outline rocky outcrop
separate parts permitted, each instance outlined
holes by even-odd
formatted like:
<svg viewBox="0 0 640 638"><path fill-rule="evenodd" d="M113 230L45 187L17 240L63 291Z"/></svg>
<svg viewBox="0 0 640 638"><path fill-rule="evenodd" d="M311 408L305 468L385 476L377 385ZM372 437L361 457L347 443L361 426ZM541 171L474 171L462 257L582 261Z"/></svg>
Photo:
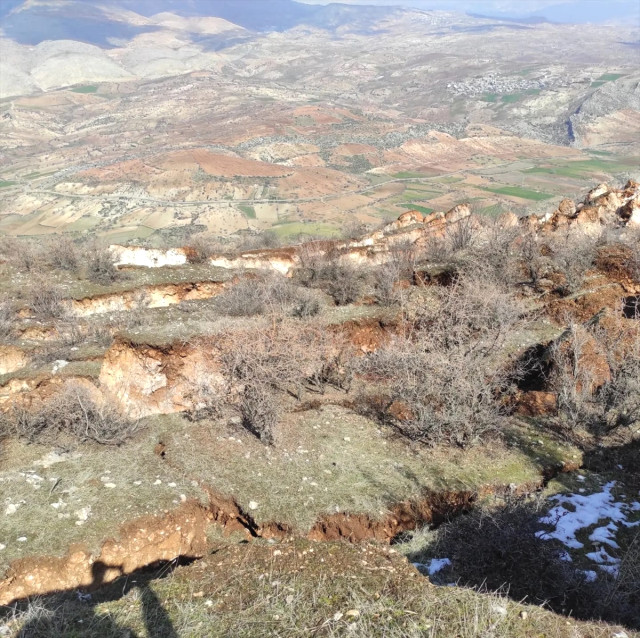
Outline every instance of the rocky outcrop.
<svg viewBox="0 0 640 638"><path fill-rule="evenodd" d="M596 231L603 226L640 226L640 189L636 182L630 180L623 189L616 189L604 184L599 185L588 193L584 200L575 204L571 199L563 199L557 209L541 217L529 217L527 223L535 229L544 232L552 232L564 227L579 226L586 231Z"/></svg>
<svg viewBox="0 0 640 638"><path fill-rule="evenodd" d="M222 388L223 382L218 363L210 348L204 348L197 344L173 344L166 346L137 345L120 339L105 354L99 378L102 391L111 398L131 417L139 418L153 414L168 414L200 408L201 391L213 391L218 384Z"/></svg>
<svg viewBox="0 0 640 638"><path fill-rule="evenodd" d="M77 317L84 317L96 314L125 311L140 308L156 308L168 306L191 300L202 300L211 298L221 293L225 285L219 282L209 281L202 282L146 286L133 290L116 293L112 293L71 301L70 313Z"/></svg>
<svg viewBox="0 0 640 638"><path fill-rule="evenodd" d="M21 369L26 365L29 359L25 352L22 349L15 346L5 345L0 345L0 375L11 373Z"/></svg>
<svg viewBox="0 0 640 638"><path fill-rule="evenodd" d="M164 250L147 248L136 246L131 246L111 245L109 249L114 258L114 262L117 267L128 266L133 266L153 268L157 267L186 265L187 261L187 251L182 248Z"/></svg>

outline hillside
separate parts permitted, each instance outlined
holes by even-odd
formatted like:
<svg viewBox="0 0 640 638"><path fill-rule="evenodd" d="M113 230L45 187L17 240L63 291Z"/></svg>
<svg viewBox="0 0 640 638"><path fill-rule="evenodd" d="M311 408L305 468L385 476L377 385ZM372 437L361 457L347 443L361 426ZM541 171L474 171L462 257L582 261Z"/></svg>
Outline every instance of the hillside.
<svg viewBox="0 0 640 638"><path fill-rule="evenodd" d="M622 631L600 619L638 629L637 467L640 264L640 195L636 182L620 188L600 184L577 202L568 199L542 215L505 215L492 222L461 204L442 215L408 211L395 221L353 238L222 253L203 239L171 251L113 244L109 250L73 242L37 245L24 240L4 241L1 283L6 300L0 309L0 406L3 432L0 483L5 510L0 597L8 632L26 636L50 635L82 622L81 636L161 625L165 636L188 635L189 627L204 623L216 634L296 635L313 624L320 635L370 635L381 622L393 636L450 635L451 626L470 636L469 612L498 636L530 635L534 626L556 635L610 636ZM503 597L429 584L421 574L437 585L455 582L468 587L511 585ZM578 522L562 527L554 513L575 511ZM165 570L193 561L164 580L152 567L160 562ZM496 533L475 534L470 528L496 520ZM497 546L505 554L500 561L489 558Z"/></svg>

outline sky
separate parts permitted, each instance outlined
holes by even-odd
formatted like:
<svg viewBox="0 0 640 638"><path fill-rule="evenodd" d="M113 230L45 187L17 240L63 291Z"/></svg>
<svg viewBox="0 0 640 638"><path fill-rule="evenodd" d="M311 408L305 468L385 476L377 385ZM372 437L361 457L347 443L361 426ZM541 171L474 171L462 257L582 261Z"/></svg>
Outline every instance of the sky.
<svg viewBox="0 0 640 638"><path fill-rule="evenodd" d="M609 18L614 19L622 19L626 16L640 28L640 0L297 0L310 4L327 4L332 1L353 4L399 5L427 10L434 9L520 17L532 15L544 15L546 11L551 17L558 16L576 14L587 20L591 17L598 21Z"/></svg>

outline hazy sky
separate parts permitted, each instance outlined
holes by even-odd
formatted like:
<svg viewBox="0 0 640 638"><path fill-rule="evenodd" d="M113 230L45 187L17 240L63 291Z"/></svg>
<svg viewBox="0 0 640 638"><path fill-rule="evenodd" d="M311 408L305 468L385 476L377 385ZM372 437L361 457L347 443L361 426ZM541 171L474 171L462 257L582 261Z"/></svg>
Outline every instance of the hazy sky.
<svg viewBox="0 0 640 638"><path fill-rule="evenodd" d="M631 20L637 20L640 13L640 0L297 0L311 4L327 4L331 1L353 4L399 5L424 9L440 9L470 12L501 14L520 16L536 13L543 13L545 8L560 5L574 5L578 11L587 15L591 13L600 16L610 11L612 16L618 17L627 10Z"/></svg>

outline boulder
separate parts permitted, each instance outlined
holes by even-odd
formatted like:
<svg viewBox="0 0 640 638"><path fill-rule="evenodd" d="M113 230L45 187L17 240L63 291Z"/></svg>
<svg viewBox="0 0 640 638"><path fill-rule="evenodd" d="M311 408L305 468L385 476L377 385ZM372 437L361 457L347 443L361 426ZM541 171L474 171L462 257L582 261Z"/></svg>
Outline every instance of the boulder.
<svg viewBox="0 0 640 638"><path fill-rule="evenodd" d="M469 204L459 204L445 213L445 219L448 224L455 223L460 221L470 216L471 214L471 210Z"/></svg>

